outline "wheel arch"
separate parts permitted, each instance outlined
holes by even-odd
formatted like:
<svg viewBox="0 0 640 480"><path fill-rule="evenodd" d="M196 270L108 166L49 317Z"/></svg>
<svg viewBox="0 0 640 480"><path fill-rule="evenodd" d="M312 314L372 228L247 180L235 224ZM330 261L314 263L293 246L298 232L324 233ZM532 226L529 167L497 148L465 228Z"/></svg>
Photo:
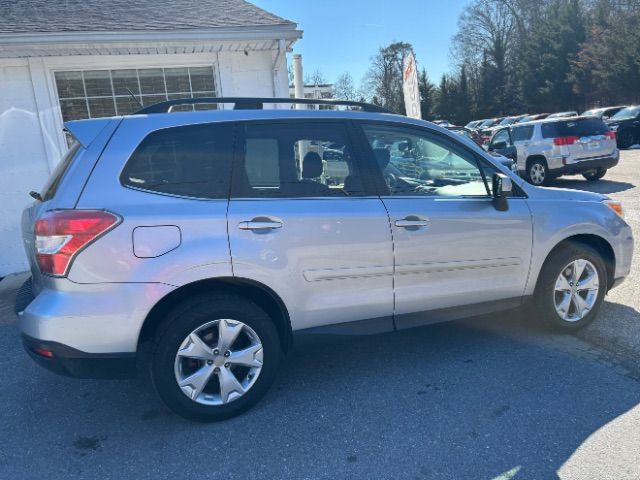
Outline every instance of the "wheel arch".
<svg viewBox="0 0 640 480"><path fill-rule="evenodd" d="M544 163L548 171L548 165L547 160L545 156L541 154L530 154L526 159L525 165L526 165L527 172L532 162L536 160L542 160Z"/></svg>
<svg viewBox="0 0 640 480"><path fill-rule="evenodd" d="M147 315L144 321L138 337L138 349L151 339L167 314L174 306L187 299L199 294L214 292L226 292L241 296L253 301L264 310L272 319L278 331L282 348L285 353L290 350L292 342L292 331L289 313L282 299L272 289L265 285L249 279L234 277L220 277L199 280L179 287L166 295L156 303Z"/></svg>
<svg viewBox="0 0 640 480"><path fill-rule="evenodd" d="M604 237L594 234L576 234L565 238L557 243L547 254L543 263L542 268L544 268L553 252L568 244L579 244L586 245L594 249L601 254L606 267L607 281L607 292L611 287L614 280L616 263L615 252L610 243ZM537 284L538 279L535 280Z"/></svg>

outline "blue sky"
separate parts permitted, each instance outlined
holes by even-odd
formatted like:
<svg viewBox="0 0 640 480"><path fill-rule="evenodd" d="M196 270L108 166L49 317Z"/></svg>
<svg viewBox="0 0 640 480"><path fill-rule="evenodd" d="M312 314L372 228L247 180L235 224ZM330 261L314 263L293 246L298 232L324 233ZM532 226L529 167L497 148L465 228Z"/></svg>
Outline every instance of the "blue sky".
<svg viewBox="0 0 640 480"><path fill-rule="evenodd" d="M320 1L298 0L249 0L258 6L297 23L304 32L303 38L294 45L294 52L302 54L305 74L319 68L329 81L334 81L339 74L349 71L358 85L368 69L370 60L380 46L396 41L406 41L412 43L415 50L419 68L425 67L432 81L437 84L442 74L450 70L450 42L457 29L457 20L468 0L324 0Z"/></svg>

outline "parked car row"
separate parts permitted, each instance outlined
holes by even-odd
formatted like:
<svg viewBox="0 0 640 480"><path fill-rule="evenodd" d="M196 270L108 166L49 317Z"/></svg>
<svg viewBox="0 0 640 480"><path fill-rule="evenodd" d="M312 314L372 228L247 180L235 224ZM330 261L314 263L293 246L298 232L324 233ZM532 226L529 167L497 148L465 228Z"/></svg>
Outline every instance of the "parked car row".
<svg viewBox="0 0 640 480"><path fill-rule="evenodd" d="M481 145L486 147L497 131L506 126L519 124L546 119L561 119L581 117L594 117L604 121L608 124L612 131L616 133L618 148L623 149L629 148L634 145L640 143L640 106L613 106L590 109L579 115L577 111L568 111L553 113L525 114L514 116L497 117L489 119L477 120L470 122L464 127L478 135L481 140ZM450 125L446 125L448 129Z"/></svg>

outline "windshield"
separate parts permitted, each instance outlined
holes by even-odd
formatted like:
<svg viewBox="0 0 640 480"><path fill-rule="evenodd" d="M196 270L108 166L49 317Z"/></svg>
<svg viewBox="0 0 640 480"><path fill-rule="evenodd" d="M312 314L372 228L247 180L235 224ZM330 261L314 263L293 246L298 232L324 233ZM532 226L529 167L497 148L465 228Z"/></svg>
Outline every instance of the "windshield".
<svg viewBox="0 0 640 480"><path fill-rule="evenodd" d="M631 118L635 118L640 112L640 106L636 106L634 107L627 107L621 110L617 113L611 117L611 120L619 120Z"/></svg>

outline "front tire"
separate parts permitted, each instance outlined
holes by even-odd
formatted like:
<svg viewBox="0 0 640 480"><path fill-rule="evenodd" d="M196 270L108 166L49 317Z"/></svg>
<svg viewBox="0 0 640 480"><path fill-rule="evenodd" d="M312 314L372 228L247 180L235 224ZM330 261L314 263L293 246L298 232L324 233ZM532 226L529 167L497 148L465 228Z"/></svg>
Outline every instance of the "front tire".
<svg viewBox="0 0 640 480"><path fill-rule="evenodd" d="M558 331L565 332L573 332L585 327L596 318L607 290L607 275L605 263L599 253L590 246L578 243L569 243L554 250L547 259L540 274L534 298L532 313L549 326Z"/></svg>
<svg viewBox="0 0 640 480"><path fill-rule="evenodd" d="M602 179L605 175L607 171L607 169L603 168L596 168L598 169L589 170L582 173L582 176L588 181L596 181Z"/></svg>
<svg viewBox="0 0 640 480"><path fill-rule="evenodd" d="M194 297L177 306L166 317L155 338L151 360L151 377L159 396L172 411L187 419L205 422L219 421L241 414L253 406L265 395L275 378L282 354L278 332L268 314L248 299L231 294L213 293Z"/></svg>
<svg viewBox="0 0 640 480"><path fill-rule="evenodd" d="M541 159L535 159L530 161L527 168L527 179L530 184L537 186L541 186L545 184L548 180L549 175L547 166L545 161Z"/></svg>

